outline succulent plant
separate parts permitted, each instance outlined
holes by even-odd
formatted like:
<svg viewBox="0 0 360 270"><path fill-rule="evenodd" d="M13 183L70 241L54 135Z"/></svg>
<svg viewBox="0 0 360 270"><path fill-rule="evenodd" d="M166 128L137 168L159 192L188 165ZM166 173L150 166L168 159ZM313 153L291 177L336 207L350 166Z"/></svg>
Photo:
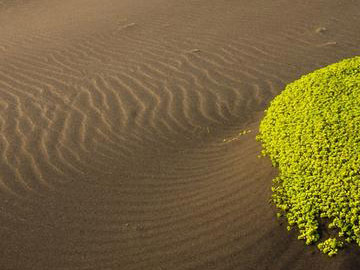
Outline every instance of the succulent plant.
<svg viewBox="0 0 360 270"><path fill-rule="evenodd" d="M277 96L273 99L262 120L257 138L263 145L262 154L270 157L272 164L279 168L279 174L273 181L272 194L272 200L281 214L285 216L290 226L298 229L299 234L298 238L305 240L306 244L311 244L321 240L320 223L327 223L329 231L332 236L318 245L319 249L330 256L335 255L344 242L355 242L360 246L360 224L359 220L360 206L360 55L325 67L306 75L291 83Z"/></svg>

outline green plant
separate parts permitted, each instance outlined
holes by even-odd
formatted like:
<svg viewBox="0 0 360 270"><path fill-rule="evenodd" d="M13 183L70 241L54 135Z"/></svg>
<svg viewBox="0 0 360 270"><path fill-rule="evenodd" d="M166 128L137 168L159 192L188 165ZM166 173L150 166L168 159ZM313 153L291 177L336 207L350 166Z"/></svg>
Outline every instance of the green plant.
<svg viewBox="0 0 360 270"><path fill-rule="evenodd" d="M299 234L298 238L305 240L306 244L311 244L320 240L320 224L326 220L330 221L327 226L330 234L336 235L336 238L331 237L318 245L319 249L330 256L335 255L342 241L336 239L342 239L348 242L355 242L360 246L360 226L359 222L360 204L360 57L358 56L326 67L315 71L286 86L285 90L272 101L260 125L260 131L257 138L263 145L262 154L269 156L274 166L279 167L279 175L274 179L272 200L280 211L286 218L290 226L298 228Z"/></svg>
<svg viewBox="0 0 360 270"><path fill-rule="evenodd" d="M343 246L343 242L339 241L334 238L330 238L325 241L321 243L320 243L316 246L324 253L329 255L330 257L338 253L338 248L344 247Z"/></svg>

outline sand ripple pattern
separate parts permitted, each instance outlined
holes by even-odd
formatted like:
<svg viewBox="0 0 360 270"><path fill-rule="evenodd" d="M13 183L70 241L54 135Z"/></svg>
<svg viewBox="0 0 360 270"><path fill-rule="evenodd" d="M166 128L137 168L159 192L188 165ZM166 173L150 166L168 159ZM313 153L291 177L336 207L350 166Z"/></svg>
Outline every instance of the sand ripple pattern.
<svg viewBox="0 0 360 270"><path fill-rule="evenodd" d="M276 173L265 160L258 159L259 146L254 142L260 113L284 85L304 73L358 52L360 41L357 12L360 8L358 3L329 3L325 8L335 16L328 19L323 15L323 1L295 1L291 6L285 0L270 4L259 0L249 3L245 1L154 1L160 4L156 9L146 1L139 1L137 8L129 7L129 16L112 16L124 8L121 4L107 0L101 8L110 12L91 17L76 13L70 28L65 23L62 29L41 26L41 30L24 33L19 37L7 33L0 43L0 228L1 242L0 269L291 269L301 269L320 262L328 268L329 262L311 256L294 237L290 238L274 218L273 210L267 203L272 176ZM338 263L339 267L350 267L355 259L350 255ZM288 14L276 17L273 10L288 9ZM298 15L300 11L311 11L311 20ZM101 6L95 1L90 1L94 10ZM8 6L7 1L0 1L0 8ZM250 130L246 135L238 136L241 130Z"/></svg>

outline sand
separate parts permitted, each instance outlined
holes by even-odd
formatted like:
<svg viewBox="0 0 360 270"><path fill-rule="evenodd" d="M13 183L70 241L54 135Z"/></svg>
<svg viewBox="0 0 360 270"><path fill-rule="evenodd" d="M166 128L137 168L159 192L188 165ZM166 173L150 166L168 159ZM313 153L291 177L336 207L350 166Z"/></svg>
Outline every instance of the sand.
<svg viewBox="0 0 360 270"><path fill-rule="evenodd" d="M344 58L360 55L360 2L355 0L251 0L61 0L0 0L0 269L67 269L125 270L230 269L360 269L359 247L352 247L330 259L296 239L296 232L287 232L285 223L276 219L274 206L269 205L271 181L277 172L266 158L256 158L261 148L255 139L259 122L269 101L283 89L286 84L311 71Z"/></svg>

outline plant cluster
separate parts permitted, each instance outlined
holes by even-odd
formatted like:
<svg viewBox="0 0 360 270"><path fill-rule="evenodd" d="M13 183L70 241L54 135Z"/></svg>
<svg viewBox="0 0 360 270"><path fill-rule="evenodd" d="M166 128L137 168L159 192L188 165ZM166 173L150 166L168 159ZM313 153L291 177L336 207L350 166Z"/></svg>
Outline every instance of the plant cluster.
<svg viewBox="0 0 360 270"><path fill-rule="evenodd" d="M298 238L305 240L306 244L312 244L323 238L320 229L320 224L326 224L327 232L332 236L317 246L321 251L331 256L335 254L342 245L342 239L346 242L355 242L360 246L360 223L359 219L360 207L360 55L315 71L286 86L285 90L272 101L261 123L257 139L261 142L263 147L262 154L270 157L273 165L279 168L279 175L274 179L272 200L288 221L290 228L297 228L299 232Z"/></svg>
<svg viewBox="0 0 360 270"><path fill-rule="evenodd" d="M343 242L338 240L334 238L330 238L319 244L316 246L324 253L329 255L330 257L338 253L338 248L344 247L343 246Z"/></svg>

